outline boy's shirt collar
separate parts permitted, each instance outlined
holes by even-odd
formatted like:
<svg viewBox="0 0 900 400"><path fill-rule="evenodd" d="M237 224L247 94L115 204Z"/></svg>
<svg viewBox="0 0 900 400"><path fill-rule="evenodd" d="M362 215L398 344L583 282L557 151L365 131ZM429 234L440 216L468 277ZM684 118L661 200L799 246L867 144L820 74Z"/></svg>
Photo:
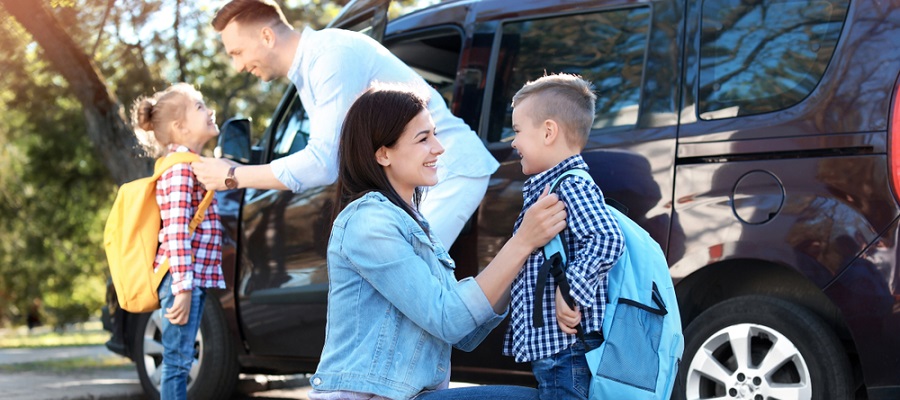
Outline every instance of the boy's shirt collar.
<svg viewBox="0 0 900 400"><path fill-rule="evenodd" d="M552 168L533 176L525 181L523 191L526 198L539 196L545 186L552 184L562 173L568 170L577 168L587 170L589 169L587 165L580 154L576 154L564 160Z"/></svg>

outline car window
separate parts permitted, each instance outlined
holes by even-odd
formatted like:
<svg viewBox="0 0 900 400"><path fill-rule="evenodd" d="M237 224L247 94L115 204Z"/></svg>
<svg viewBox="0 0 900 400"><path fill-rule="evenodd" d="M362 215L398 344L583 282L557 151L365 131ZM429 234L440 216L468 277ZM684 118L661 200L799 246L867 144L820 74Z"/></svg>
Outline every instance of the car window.
<svg viewBox="0 0 900 400"><path fill-rule="evenodd" d="M385 40L384 46L426 80L428 84L437 90L448 106L451 104L454 92L454 87L463 39L462 34L457 28L449 27L440 27L414 34L406 34L399 38L390 38Z"/></svg>
<svg viewBox="0 0 900 400"><path fill-rule="evenodd" d="M272 160L277 159L292 154L305 148L308 142L309 137L310 121L308 115L302 107L301 102L297 96L292 96L291 102L286 111L281 117L275 128Z"/></svg>
<svg viewBox="0 0 900 400"><path fill-rule="evenodd" d="M836 46L848 7L848 0L770 0L749 2L741 0L708 0L703 2L701 23L699 87L699 113L701 119L715 119L757 114L784 109L799 102L812 92L822 76Z"/></svg>
<svg viewBox="0 0 900 400"><path fill-rule="evenodd" d="M638 7L543 19L509 22L503 24L490 121L488 130L490 142L512 140L511 120L513 95L528 81L538 79L546 73L570 73L579 75L593 83L597 98L594 126L595 132L615 128L623 129L634 126L637 122L643 68L650 22L650 7Z"/></svg>

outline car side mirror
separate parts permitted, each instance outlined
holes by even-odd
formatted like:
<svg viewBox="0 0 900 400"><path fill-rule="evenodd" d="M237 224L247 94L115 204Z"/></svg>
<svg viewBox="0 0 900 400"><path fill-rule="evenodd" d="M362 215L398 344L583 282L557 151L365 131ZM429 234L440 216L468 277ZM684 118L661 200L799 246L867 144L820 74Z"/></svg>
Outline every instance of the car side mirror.
<svg viewBox="0 0 900 400"><path fill-rule="evenodd" d="M216 157L229 159L243 164L247 164L251 162L250 127L250 120L246 118L232 118L227 120L222 124L215 153Z"/></svg>

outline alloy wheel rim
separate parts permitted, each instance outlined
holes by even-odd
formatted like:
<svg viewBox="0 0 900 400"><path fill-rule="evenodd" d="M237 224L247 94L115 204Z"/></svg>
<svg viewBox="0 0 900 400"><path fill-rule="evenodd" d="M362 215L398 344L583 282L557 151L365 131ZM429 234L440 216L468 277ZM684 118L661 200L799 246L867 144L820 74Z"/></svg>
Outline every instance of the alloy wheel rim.
<svg viewBox="0 0 900 400"><path fill-rule="evenodd" d="M766 326L746 323L729 326L712 335L704 342L693 356L686 377L686 399L727 398L761 400L772 398L787 400L808 400L812 398L812 388L808 363L793 342L776 330Z"/></svg>

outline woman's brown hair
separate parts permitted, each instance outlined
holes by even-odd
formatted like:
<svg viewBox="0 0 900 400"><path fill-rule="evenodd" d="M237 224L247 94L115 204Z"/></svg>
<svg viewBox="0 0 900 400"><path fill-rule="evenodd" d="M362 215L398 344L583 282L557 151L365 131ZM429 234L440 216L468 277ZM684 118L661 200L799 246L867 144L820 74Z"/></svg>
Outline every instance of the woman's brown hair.
<svg viewBox="0 0 900 400"><path fill-rule="evenodd" d="M427 101L409 89L396 87L376 86L364 92L351 106L346 115L342 128L338 152L338 175L335 206L333 219L351 202L372 191L380 192L394 204L402 209L421 225L424 231L428 232L417 213L396 191L390 183L382 166L376 162L375 152L382 147L393 147L404 131L408 123L427 107ZM417 209L422 196L422 189L416 188L412 201Z"/></svg>

